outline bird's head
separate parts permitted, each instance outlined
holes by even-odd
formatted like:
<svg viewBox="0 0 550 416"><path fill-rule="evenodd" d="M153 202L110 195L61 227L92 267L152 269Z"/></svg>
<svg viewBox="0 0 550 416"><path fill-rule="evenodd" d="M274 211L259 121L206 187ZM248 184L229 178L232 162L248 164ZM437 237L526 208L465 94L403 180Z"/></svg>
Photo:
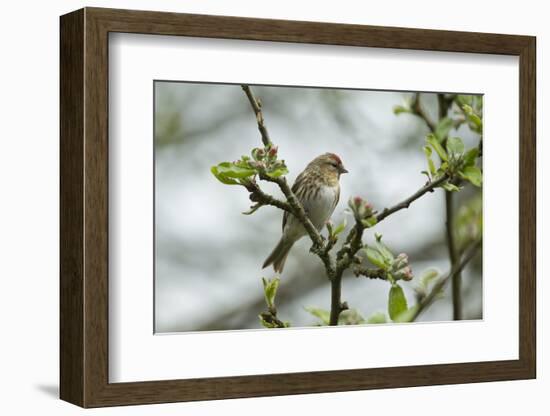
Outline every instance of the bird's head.
<svg viewBox="0 0 550 416"><path fill-rule="evenodd" d="M333 153L326 153L319 156L312 161L312 164L316 165L322 172L330 176L335 175L338 177L344 173L348 173L348 170L344 166L339 156Z"/></svg>

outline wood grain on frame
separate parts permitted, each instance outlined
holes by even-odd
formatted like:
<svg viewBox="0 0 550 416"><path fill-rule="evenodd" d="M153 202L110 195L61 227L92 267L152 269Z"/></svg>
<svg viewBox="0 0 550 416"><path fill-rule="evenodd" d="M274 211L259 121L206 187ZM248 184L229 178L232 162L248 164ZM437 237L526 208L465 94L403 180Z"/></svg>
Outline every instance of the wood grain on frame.
<svg viewBox="0 0 550 416"><path fill-rule="evenodd" d="M84 407L90 407L327 392L534 378L536 373L535 294L535 246L536 242L535 143L535 37L524 36L351 25L109 9L86 8L61 17L61 80L60 103L61 159L60 328L60 395L62 399ZM126 383L108 383L108 36L108 32L117 32L337 45L512 55L520 57L520 189L519 360L297 373Z"/></svg>
<svg viewBox="0 0 550 416"><path fill-rule="evenodd" d="M84 236L82 203L84 194L83 181L83 165L84 117L83 113L84 97L84 72L83 11L80 10L62 18L60 28L60 65L61 69L60 78L60 162L60 278L60 308L61 312L60 327L60 398L80 405L84 404L83 379L85 370L82 353L84 343L83 310L84 295L83 286L83 270Z"/></svg>

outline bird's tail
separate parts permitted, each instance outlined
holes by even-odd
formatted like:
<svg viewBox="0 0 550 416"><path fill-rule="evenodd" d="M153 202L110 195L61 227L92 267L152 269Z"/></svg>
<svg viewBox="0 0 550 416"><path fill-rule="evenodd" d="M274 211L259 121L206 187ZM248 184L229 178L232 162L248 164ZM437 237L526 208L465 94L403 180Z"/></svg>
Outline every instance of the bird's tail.
<svg viewBox="0 0 550 416"><path fill-rule="evenodd" d="M294 243L293 241L284 240L284 235L279 241L277 245L272 252L267 258L263 264L263 268L270 266L272 263L274 270L278 273L282 273L287 256Z"/></svg>

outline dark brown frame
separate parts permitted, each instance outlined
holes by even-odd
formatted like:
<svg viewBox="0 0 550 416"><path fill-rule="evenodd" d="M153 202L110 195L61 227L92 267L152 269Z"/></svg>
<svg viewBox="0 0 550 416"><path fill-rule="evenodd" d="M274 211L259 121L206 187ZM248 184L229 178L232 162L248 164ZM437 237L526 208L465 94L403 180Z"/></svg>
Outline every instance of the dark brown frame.
<svg viewBox="0 0 550 416"><path fill-rule="evenodd" d="M91 8L85 8L60 17L60 56L61 74L60 107L61 159L60 326L60 395L63 400L85 407L91 407L325 392L536 378L535 274L536 230L535 124L536 95L535 82L536 42L534 37L524 36L275 20ZM298 373L126 383L108 383L108 36L109 32L116 32L356 46L511 55L519 56L520 74L520 144L520 180L519 351L519 360Z"/></svg>

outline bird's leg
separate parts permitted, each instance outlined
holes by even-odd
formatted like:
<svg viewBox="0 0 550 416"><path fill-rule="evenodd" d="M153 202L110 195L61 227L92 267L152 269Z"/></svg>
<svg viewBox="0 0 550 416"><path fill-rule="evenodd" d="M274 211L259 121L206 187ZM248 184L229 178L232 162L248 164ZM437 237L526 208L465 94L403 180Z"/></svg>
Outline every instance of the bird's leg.
<svg viewBox="0 0 550 416"><path fill-rule="evenodd" d="M320 233L319 234L321 241L320 245L318 242L313 242L313 243L310 249L310 252L318 255L322 253L325 250L327 238Z"/></svg>
<svg viewBox="0 0 550 416"><path fill-rule="evenodd" d="M322 253L324 246L324 244L322 245L321 246L318 244L314 242L310 248L310 252L318 255ZM322 235L321 237L324 243L325 239Z"/></svg>

